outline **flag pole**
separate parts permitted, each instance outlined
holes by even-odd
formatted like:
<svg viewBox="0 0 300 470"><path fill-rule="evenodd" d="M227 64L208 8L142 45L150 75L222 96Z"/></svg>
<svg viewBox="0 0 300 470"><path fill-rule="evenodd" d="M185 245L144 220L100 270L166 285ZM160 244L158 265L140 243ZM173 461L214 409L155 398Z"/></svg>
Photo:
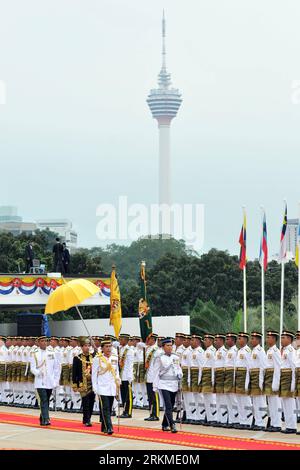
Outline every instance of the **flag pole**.
<svg viewBox="0 0 300 470"><path fill-rule="evenodd" d="M245 264L243 268L243 293L244 313L244 331L247 332L247 292L246 273L246 263L247 257L245 260ZM243 222L244 230L246 230L246 210L245 206L242 207L243 211L243 218L244 216Z"/></svg>
<svg viewBox="0 0 300 470"><path fill-rule="evenodd" d="M262 212L262 225L261 246L261 286L262 308L261 317L262 339L262 344L264 348L265 334L265 273L264 258L265 254L263 251L263 247L264 231L265 213L264 208L265 207L261 206Z"/></svg>
<svg viewBox="0 0 300 470"><path fill-rule="evenodd" d="M243 285L244 303L244 331L247 332L247 300L246 283L246 266L244 266L243 271Z"/></svg>
<svg viewBox="0 0 300 470"><path fill-rule="evenodd" d="M284 289L285 271L285 264L283 260L281 262L281 292L280 311L280 336L283 330L283 319L284 301Z"/></svg>
<svg viewBox="0 0 300 470"><path fill-rule="evenodd" d="M300 222L300 201L298 204L298 210L299 216L297 232L297 239L298 257L298 329L299 332L300 328L300 236L299 232Z"/></svg>
<svg viewBox="0 0 300 470"><path fill-rule="evenodd" d="M284 292L285 272L286 250L286 240L287 218L287 203L286 199L284 200L285 210L283 224L283 226L281 236L280 254L281 268L281 288L280 311L280 334L281 336L283 330L284 308Z"/></svg>

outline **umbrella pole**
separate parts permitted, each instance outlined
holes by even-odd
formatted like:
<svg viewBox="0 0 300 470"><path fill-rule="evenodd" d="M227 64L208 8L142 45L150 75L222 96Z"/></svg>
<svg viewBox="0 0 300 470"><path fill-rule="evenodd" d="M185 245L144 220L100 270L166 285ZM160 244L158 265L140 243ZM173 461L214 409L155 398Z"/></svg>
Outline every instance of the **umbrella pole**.
<svg viewBox="0 0 300 470"><path fill-rule="evenodd" d="M91 342L94 348L94 341L93 341L90 333L85 322L77 305L75 307L78 313L81 320L82 321L88 335L91 340Z"/></svg>

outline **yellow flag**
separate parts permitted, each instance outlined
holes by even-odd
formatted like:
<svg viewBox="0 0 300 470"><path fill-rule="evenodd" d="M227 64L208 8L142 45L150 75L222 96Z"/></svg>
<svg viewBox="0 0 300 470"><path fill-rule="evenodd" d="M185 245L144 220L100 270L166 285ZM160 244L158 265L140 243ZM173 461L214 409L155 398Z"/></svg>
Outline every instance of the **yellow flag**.
<svg viewBox="0 0 300 470"><path fill-rule="evenodd" d="M295 262L296 266L299 266L299 247L297 243L296 249Z"/></svg>
<svg viewBox="0 0 300 470"><path fill-rule="evenodd" d="M115 268L113 267L111 275L110 290L110 323L114 328L115 335L118 339L122 324L122 316L121 299L119 287L118 282L116 275Z"/></svg>

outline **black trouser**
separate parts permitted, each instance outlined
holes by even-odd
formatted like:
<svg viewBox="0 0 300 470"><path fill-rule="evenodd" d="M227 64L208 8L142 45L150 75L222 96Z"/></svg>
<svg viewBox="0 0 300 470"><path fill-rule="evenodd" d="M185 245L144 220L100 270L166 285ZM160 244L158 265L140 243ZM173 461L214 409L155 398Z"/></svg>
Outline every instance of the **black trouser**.
<svg viewBox="0 0 300 470"><path fill-rule="evenodd" d="M60 272L61 274L65 274L65 270L64 265L62 260L58 259L54 259L53 266L53 271L56 272Z"/></svg>
<svg viewBox="0 0 300 470"><path fill-rule="evenodd" d="M26 273L30 273L30 270L33 266L33 260L30 259L29 261L27 258L26 262L26 266L25 271Z"/></svg>
<svg viewBox="0 0 300 470"><path fill-rule="evenodd" d="M39 402L41 414L40 415L40 420L41 424L45 424L49 419L49 405L50 397L52 393L52 389L37 388L37 390L39 397Z"/></svg>
<svg viewBox="0 0 300 470"><path fill-rule="evenodd" d="M164 407L165 411L163 420L162 425L164 427L170 426L174 425L173 416L173 408L175 403L175 399L177 394L177 392L173 392L166 390L161 390L161 392L163 396L164 403Z"/></svg>
<svg viewBox="0 0 300 470"><path fill-rule="evenodd" d="M92 415L95 400L95 396L94 392L92 392L90 393L84 397L82 397L83 418L83 424L85 424L89 423Z"/></svg>
<svg viewBox="0 0 300 470"><path fill-rule="evenodd" d="M121 384L121 396L123 407L123 413L131 416L132 412L132 404L133 400L132 393L132 388L128 381L122 381Z"/></svg>
<svg viewBox="0 0 300 470"><path fill-rule="evenodd" d="M112 408L114 400L114 396L109 396L101 395L99 396L100 416L101 428L101 432L112 430L112 425L111 416Z"/></svg>
<svg viewBox="0 0 300 470"><path fill-rule="evenodd" d="M154 392L153 389L153 384L147 382L146 385L148 398L149 404L150 415L153 417L159 417L160 406L159 401L159 396L158 392Z"/></svg>

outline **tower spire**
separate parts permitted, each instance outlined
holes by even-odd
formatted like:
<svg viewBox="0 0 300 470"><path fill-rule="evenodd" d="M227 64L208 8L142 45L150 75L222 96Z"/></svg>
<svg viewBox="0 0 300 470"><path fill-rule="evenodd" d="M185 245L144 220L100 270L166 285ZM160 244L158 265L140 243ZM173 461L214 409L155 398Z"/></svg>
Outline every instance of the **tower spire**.
<svg viewBox="0 0 300 470"><path fill-rule="evenodd" d="M165 12L163 9L162 27L162 70L166 71L166 45L165 41L166 35L166 25L165 16Z"/></svg>
<svg viewBox="0 0 300 470"><path fill-rule="evenodd" d="M166 68L166 27L165 12L163 9L162 26L162 66L158 78L159 87L164 89L168 89L171 83L171 77Z"/></svg>

